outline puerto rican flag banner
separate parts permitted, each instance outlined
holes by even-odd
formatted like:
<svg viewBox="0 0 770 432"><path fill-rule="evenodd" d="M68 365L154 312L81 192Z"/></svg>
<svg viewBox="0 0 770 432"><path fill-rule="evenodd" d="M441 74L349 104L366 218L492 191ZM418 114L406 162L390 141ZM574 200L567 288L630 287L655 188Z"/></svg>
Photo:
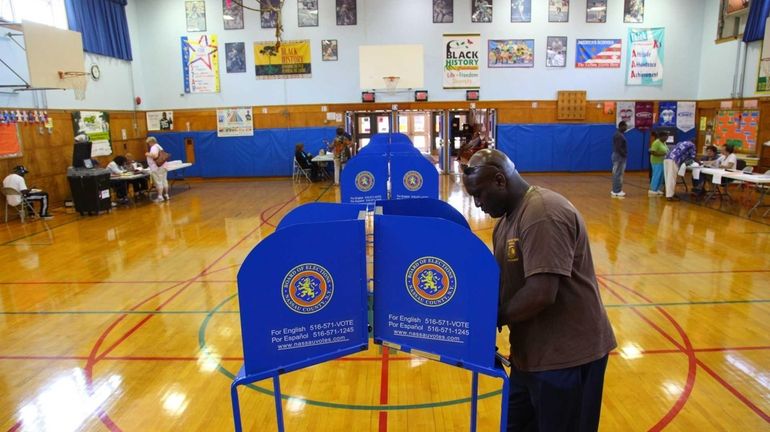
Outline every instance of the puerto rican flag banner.
<svg viewBox="0 0 770 432"><path fill-rule="evenodd" d="M576 68L620 68L621 62L622 39L578 39L576 42Z"/></svg>

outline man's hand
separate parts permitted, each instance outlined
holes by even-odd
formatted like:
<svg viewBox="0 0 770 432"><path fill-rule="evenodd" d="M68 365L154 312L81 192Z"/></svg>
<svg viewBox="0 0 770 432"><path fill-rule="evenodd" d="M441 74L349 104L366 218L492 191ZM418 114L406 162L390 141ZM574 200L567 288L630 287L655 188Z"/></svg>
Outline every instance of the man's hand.
<svg viewBox="0 0 770 432"><path fill-rule="evenodd" d="M524 287L517 292L510 301L500 307L498 314L498 326L505 325L509 325L513 323L525 321L530 319L555 302L558 291L560 275L548 273L540 273L528 277L525 282Z"/></svg>

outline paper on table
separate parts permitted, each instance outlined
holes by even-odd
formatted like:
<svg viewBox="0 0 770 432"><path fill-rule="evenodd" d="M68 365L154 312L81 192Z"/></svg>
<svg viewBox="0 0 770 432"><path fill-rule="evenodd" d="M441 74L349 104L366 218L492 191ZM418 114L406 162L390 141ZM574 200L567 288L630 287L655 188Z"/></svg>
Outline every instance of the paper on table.
<svg viewBox="0 0 770 432"><path fill-rule="evenodd" d="M712 184L721 184L722 180L722 171L720 170L713 174L712 180Z"/></svg>
<svg viewBox="0 0 770 432"><path fill-rule="evenodd" d="M687 167L685 164L681 164L678 171L678 176L682 176L683 177L685 175Z"/></svg>
<svg viewBox="0 0 770 432"><path fill-rule="evenodd" d="M700 174L700 168L693 168L692 172L692 176L694 180L699 180Z"/></svg>

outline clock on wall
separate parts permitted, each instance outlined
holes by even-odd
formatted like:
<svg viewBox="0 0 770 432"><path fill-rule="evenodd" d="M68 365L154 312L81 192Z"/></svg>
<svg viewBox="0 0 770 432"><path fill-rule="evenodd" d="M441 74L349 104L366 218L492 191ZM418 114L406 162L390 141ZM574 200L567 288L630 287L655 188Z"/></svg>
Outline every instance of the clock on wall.
<svg viewBox="0 0 770 432"><path fill-rule="evenodd" d="M101 73L99 66L97 64L93 64L90 68L90 75L93 80L96 81L100 79Z"/></svg>

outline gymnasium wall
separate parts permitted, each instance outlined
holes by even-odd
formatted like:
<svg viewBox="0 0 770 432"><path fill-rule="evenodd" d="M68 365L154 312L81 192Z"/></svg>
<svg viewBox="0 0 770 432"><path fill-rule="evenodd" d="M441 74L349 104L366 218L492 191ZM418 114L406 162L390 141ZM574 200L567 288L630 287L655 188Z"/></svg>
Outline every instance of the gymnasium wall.
<svg viewBox="0 0 770 432"><path fill-rule="evenodd" d="M319 26L298 28L296 1L287 1L284 6L284 40L310 39L312 48L312 79L256 80L251 66L246 73L226 74L221 56L221 93L184 95L181 59L180 36L198 36L205 33L185 33L184 0L136 0L137 16L143 30L133 37L142 51L145 109L201 108L235 106L328 103L350 103L360 100L358 69L358 46L377 44L423 44L425 51L425 84L432 100L463 100L465 91L441 89L442 33L479 32L484 42L491 38L535 38L535 67L528 69L487 69L485 54L481 73L481 96L487 100L504 100L555 99L557 89L586 89L590 99L696 99L698 91L698 69L693 67L700 57L703 14L703 0L647 0L644 25L623 24L621 1L609 1L607 24L585 24L585 2L573 2L568 23L547 23L547 2L533 0L532 23L510 23L510 1L494 1L494 22L489 24L470 23L470 0L455 0L455 24L432 24L431 1L397 0L358 1L358 26L336 26L333 0L319 0ZM575 38L622 38L624 47L623 62L627 55L627 28L665 26L667 49L664 86L660 87L625 87L624 82L625 63L621 69L577 70L574 66ZM246 65L253 65L253 41L275 40L274 29L260 29L258 13L245 10L245 30L223 30L221 0L206 0L207 34L217 34L221 48L227 42L246 42ZM545 68L545 42L548 35L568 37L568 65L564 68ZM321 39L337 39L339 44L339 62L323 62L320 58Z"/></svg>

